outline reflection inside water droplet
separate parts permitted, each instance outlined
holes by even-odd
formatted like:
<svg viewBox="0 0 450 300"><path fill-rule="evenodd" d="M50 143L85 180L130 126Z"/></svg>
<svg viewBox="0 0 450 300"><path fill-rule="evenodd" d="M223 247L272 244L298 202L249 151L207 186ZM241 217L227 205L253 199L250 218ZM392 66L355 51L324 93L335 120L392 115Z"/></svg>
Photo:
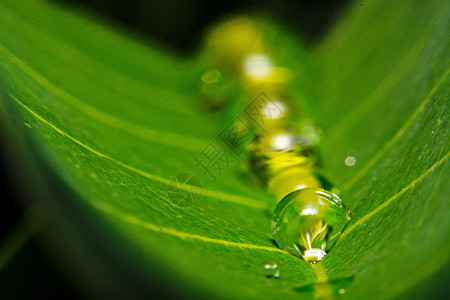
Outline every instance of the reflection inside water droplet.
<svg viewBox="0 0 450 300"><path fill-rule="evenodd" d="M279 176L286 177L285 175L293 173L291 171L298 171L303 174L310 173L312 169L308 170L304 168L311 167L317 162L317 156L315 152L314 146L297 133L284 130L277 130L277 131L269 133L254 141L248 146L248 158L250 169L254 175L258 178L263 185L268 185L270 180L277 180L276 177ZM314 179L308 178L306 184L300 180L295 186L301 185L310 186L311 180L314 181L313 186L319 186ZM300 178L297 175L293 176L289 175L288 178ZM303 168L301 171L297 168Z"/></svg>
<svg viewBox="0 0 450 300"><path fill-rule="evenodd" d="M331 248L350 219L350 215L343 205L339 197L331 192L317 188L305 188L293 192L289 194L280 201L275 210L272 222L272 232L275 240L278 246L296 256L302 258L310 263L315 263L321 260L326 255L326 251Z"/></svg>

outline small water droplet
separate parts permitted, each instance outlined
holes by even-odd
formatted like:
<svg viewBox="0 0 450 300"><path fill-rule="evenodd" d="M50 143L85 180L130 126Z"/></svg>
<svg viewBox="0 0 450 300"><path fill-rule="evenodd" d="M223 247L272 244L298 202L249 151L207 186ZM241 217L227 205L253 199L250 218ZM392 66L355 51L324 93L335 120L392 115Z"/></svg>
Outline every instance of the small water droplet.
<svg viewBox="0 0 450 300"><path fill-rule="evenodd" d="M277 268L277 264L272 264L274 265L268 264L267 264L263 267L266 269L276 269Z"/></svg>
<svg viewBox="0 0 450 300"><path fill-rule="evenodd" d="M222 75L221 74L218 70L209 70L202 75L202 81L207 84L212 84L216 83L220 80L221 80Z"/></svg>
<svg viewBox="0 0 450 300"><path fill-rule="evenodd" d="M341 289L337 292L342 295L343 294L345 293L345 289Z"/></svg>
<svg viewBox="0 0 450 300"><path fill-rule="evenodd" d="M353 156L347 156L345 159L345 164L350 167L355 165L356 163L356 158Z"/></svg>
<svg viewBox="0 0 450 300"><path fill-rule="evenodd" d="M348 211L343 205L341 199L336 195L330 192L317 188L307 188L295 191L289 194L280 201L275 209L273 219L272 226L278 229L272 229L274 238L278 246L296 256L302 258L310 263L315 263L319 261L326 255L326 251L331 248L350 219Z"/></svg>
<svg viewBox="0 0 450 300"><path fill-rule="evenodd" d="M280 277L280 273L277 264L266 264L265 266L264 264L265 273L265 277L268 278L273 278L277 279Z"/></svg>

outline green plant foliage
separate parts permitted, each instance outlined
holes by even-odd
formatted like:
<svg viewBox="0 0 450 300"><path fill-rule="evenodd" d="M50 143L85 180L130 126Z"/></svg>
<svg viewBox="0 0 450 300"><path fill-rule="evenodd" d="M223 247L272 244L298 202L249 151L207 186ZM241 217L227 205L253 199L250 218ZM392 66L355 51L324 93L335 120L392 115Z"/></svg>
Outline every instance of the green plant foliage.
<svg viewBox="0 0 450 300"><path fill-rule="evenodd" d="M345 296L350 299L398 297L440 269L448 261L449 245L447 237L449 227L448 180L448 129L450 5L445 1L366 1L354 3L338 25L320 45L307 49L311 76L298 75L305 80L298 87L316 107L318 124L325 130L321 148L325 168L341 191L342 200L353 210L353 219L319 269L277 248L272 241L269 222L275 201L271 195L255 187L239 173L237 163L215 181L202 173L194 160L210 141L215 141L223 126L198 108L199 95L198 82L203 68L194 60L180 59L167 50L148 45L95 22L81 14L42 1L0 1L0 85L5 95L1 106L20 111L16 124L25 124L37 158L69 186L74 201L56 200L60 204L77 206L76 213L89 215L111 229L110 233L119 237L109 248L122 250L143 276L152 273L157 265L167 269L166 277L170 285L197 295L236 298L309 298L330 290L345 288ZM183 172L196 173L202 184L201 198L193 206L175 207L165 193L172 177ZM296 59L293 53L298 47L284 30L274 31L280 36L270 44L283 55ZM264 264L278 264L280 279L266 278ZM357 164L348 167L344 162L347 156L354 156ZM94 242L101 244L105 237L99 236ZM307 55L300 49L302 60Z"/></svg>

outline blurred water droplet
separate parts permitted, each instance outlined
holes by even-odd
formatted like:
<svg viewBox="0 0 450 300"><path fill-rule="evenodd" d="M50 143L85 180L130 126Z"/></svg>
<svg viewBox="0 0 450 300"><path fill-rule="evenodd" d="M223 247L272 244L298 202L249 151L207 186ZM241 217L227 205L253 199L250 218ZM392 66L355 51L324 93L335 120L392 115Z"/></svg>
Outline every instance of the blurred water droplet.
<svg viewBox="0 0 450 300"><path fill-rule="evenodd" d="M280 275L279 271L278 269L274 275L274 278L277 279L279 279Z"/></svg>
<svg viewBox="0 0 450 300"><path fill-rule="evenodd" d="M265 277L268 278L273 278L278 279L280 275L280 273L277 264L266 264L265 266L264 264L265 273Z"/></svg>
<svg viewBox="0 0 450 300"><path fill-rule="evenodd" d="M272 264L274 265L268 264L267 264L263 267L266 269L276 269L277 268L277 264Z"/></svg>
<svg viewBox="0 0 450 300"><path fill-rule="evenodd" d="M337 292L342 295L343 294L345 293L345 289L341 289Z"/></svg>
<svg viewBox="0 0 450 300"><path fill-rule="evenodd" d="M251 77L257 79L261 79L271 75L273 72L273 65L271 59L267 56L263 54L251 54L245 58L243 64L243 69L246 74Z"/></svg>
<svg viewBox="0 0 450 300"><path fill-rule="evenodd" d="M345 164L350 167L355 165L356 163L356 158L353 156L349 156L345 158Z"/></svg>
<svg viewBox="0 0 450 300"><path fill-rule="evenodd" d="M222 75L221 74L218 70L209 70L202 75L202 81L207 84L212 84L216 83L220 80L221 80Z"/></svg>
<svg viewBox="0 0 450 300"><path fill-rule="evenodd" d="M262 106L261 111L262 116L263 116L268 119L273 120L281 118L285 113L287 109L285 104L283 102L276 100L271 100L266 103Z"/></svg>

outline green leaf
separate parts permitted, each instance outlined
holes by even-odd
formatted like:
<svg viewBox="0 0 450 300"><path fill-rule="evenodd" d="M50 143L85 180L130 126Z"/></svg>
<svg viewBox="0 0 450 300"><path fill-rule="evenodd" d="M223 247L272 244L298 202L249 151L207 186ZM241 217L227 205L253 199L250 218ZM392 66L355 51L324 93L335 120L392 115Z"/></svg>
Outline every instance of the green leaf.
<svg viewBox="0 0 450 300"><path fill-rule="evenodd" d="M155 278L158 271L169 286L181 288L184 293L200 296L216 295L229 298L271 298L328 297L329 293L344 289L349 299L398 297L440 269L448 260L449 205L447 200L448 148L448 80L450 6L444 1L375 1L355 3L332 33L319 46L309 48L308 58L286 31L273 25L275 38L271 45L281 64L292 66L303 80L298 88L317 108L317 121L325 132L321 148L325 168L341 190L343 201L354 211L353 219L323 263L313 267L277 248L271 240L270 216L275 204L270 194L255 187L239 172L237 163L213 183L197 165L195 159L224 127L196 107L199 100L198 82L203 68L198 61L178 58L169 51L126 36L117 29L108 29L78 13L41 1L1 1L0 10L0 84L7 97L1 106L21 113L13 116L18 124L26 123L31 148L44 167L49 182L59 180L71 191L66 199L58 198L55 204L63 208L55 219L72 218L86 224L68 222L88 245L97 245L123 262L122 268L142 278ZM173 176L181 172L195 173L202 183L201 197L192 207L175 207L167 195L167 188ZM275 263L279 266L280 280L266 278L264 265ZM308 77L298 65L299 57L314 67ZM128 288L133 286L125 272L114 274ZM356 164L350 168L344 164L346 156L355 156ZM92 271L97 263L107 270L102 259L92 262ZM67 252L76 257L77 248Z"/></svg>

